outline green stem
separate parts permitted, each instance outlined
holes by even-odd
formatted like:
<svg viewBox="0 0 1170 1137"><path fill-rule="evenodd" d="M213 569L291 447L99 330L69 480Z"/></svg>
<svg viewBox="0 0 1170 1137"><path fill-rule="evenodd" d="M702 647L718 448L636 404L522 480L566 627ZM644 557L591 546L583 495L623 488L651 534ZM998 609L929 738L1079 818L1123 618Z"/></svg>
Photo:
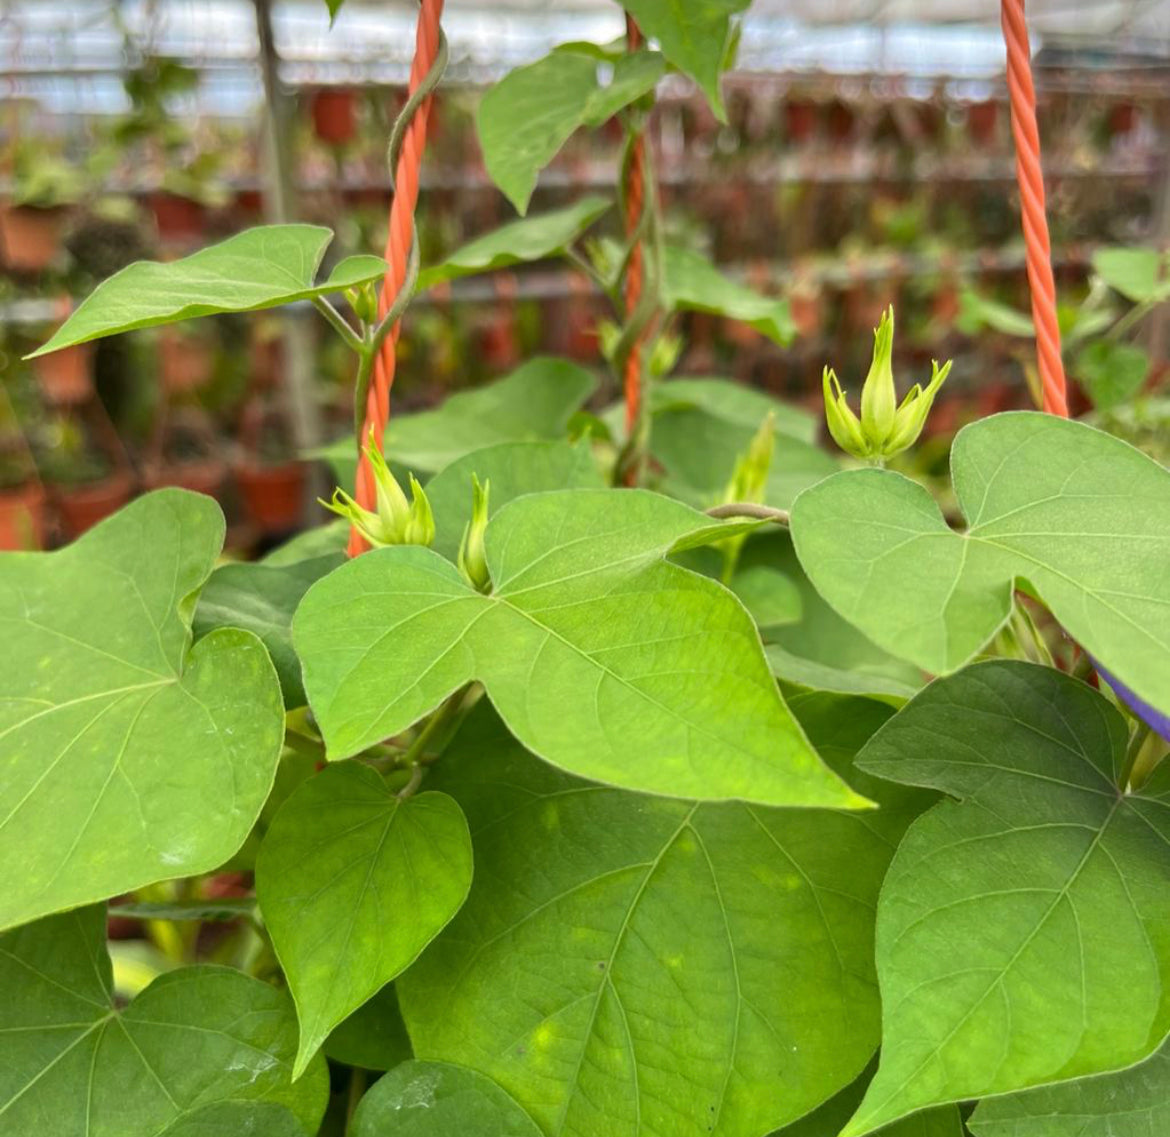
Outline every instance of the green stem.
<svg viewBox="0 0 1170 1137"><path fill-rule="evenodd" d="M463 720L478 700L480 690L477 684L470 684L457 691L444 701L419 731L397 762L398 768L408 768L411 772L410 779L407 784L397 795L401 798L409 797L416 791L422 779L424 766L430 763L437 754L443 750ZM433 755L428 757L427 748L433 748ZM439 742L432 747L437 737Z"/></svg>
<svg viewBox="0 0 1170 1137"><path fill-rule="evenodd" d="M318 296L313 298L312 302L314 306L350 348L360 355L365 349L365 341L350 325L325 297Z"/></svg>
<svg viewBox="0 0 1170 1137"><path fill-rule="evenodd" d="M350 1078L347 1093L345 1131L348 1135L351 1131L354 1115L366 1088L366 1074L364 1070L353 1066L350 1073Z"/></svg>
<svg viewBox="0 0 1170 1137"><path fill-rule="evenodd" d="M1131 735L1123 763L1120 780L1121 789L1129 789L1136 780L1135 776L1138 759L1147 740L1151 734L1151 728L1143 720L1137 720Z"/></svg>
<svg viewBox="0 0 1170 1137"><path fill-rule="evenodd" d="M708 516L718 519L741 517L771 521L779 525L788 526L790 522L789 511L751 502L731 502L711 507L706 511Z"/></svg>
<svg viewBox="0 0 1170 1137"><path fill-rule="evenodd" d="M1119 340L1163 301L1159 300L1147 300L1138 304L1116 322L1107 333L1107 338L1111 340Z"/></svg>

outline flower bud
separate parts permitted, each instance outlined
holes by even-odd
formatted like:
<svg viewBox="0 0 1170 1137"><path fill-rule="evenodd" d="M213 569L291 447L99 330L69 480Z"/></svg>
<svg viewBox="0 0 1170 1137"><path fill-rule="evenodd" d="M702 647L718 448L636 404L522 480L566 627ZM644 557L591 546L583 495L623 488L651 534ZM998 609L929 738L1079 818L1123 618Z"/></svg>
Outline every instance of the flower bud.
<svg viewBox="0 0 1170 1137"><path fill-rule="evenodd" d="M872 363L862 388L861 401L861 425L866 438L873 450L879 451L894 428L897 404L892 365L892 350L894 327L893 309L891 305L883 314L879 327L875 330Z"/></svg>
<svg viewBox="0 0 1170 1137"><path fill-rule="evenodd" d="M345 296L355 314L361 322L368 324L373 323L377 320L377 310L378 302L377 293L372 282L345 290Z"/></svg>
<svg viewBox="0 0 1170 1137"><path fill-rule="evenodd" d="M738 458L732 477L725 492L725 502L763 502L773 455L775 439L775 413L769 410L745 452Z"/></svg>
<svg viewBox="0 0 1170 1137"><path fill-rule="evenodd" d="M432 510L424 490L412 474L409 476L412 498L410 510L404 533L404 543L429 546L433 543L436 529Z"/></svg>
<svg viewBox="0 0 1170 1137"><path fill-rule="evenodd" d="M860 422L849 406L835 374L831 368L825 367L823 374L823 391L827 424L830 434L839 447L854 457L861 459L871 457L871 452L862 431Z"/></svg>
<svg viewBox="0 0 1170 1137"><path fill-rule="evenodd" d="M471 519L465 527L458 555L457 563L460 570L469 583L479 591L486 592L490 590L491 582L484 549L484 536L488 519L490 481L485 481L482 486L474 472L472 478L472 494L473 498Z"/></svg>
<svg viewBox="0 0 1170 1137"><path fill-rule="evenodd" d="M950 360L940 369L936 361L932 361L932 378L925 392L917 383L908 393L897 412L894 429L886 443L883 453L885 457L890 457L906 449L916 441L924 426L936 394L949 373L951 366Z"/></svg>

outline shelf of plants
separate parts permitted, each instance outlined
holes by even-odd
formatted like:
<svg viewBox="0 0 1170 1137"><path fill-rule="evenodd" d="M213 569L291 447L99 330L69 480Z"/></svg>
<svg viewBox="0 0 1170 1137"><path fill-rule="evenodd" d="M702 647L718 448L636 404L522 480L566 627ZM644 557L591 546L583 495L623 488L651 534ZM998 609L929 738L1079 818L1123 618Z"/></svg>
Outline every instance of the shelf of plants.
<svg viewBox="0 0 1170 1137"><path fill-rule="evenodd" d="M443 0L422 0L406 90L323 88L303 92L290 154L302 221L257 225L256 129L170 113L199 75L162 55L134 54L125 116L72 120L53 142L33 107L8 114L0 440L0 935L0 1137L1150 1137L1170 1131L1170 505L1161 311L1170 298L1170 197L1161 184L1170 110L1160 90L1102 101L1041 86L1053 255L1039 180L1022 3L1004 0L1012 100L913 99L873 84L725 80L745 6L628 0L618 39L567 42L475 91L447 87ZM313 322L319 411L339 440L322 450L338 488L304 525L312 466L291 449L284 326ZM1017 159L1026 190L1022 213L1002 170Z"/></svg>

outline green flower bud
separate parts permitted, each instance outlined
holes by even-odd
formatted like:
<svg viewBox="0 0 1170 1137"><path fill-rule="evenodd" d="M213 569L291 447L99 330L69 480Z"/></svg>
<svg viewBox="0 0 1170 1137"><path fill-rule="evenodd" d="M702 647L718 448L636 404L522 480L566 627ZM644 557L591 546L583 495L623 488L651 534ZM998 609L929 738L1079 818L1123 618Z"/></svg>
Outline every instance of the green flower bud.
<svg viewBox="0 0 1170 1137"><path fill-rule="evenodd" d="M345 520L358 531L372 547L379 548L395 543L393 535L386 530L378 514L364 509L344 490L337 488L328 502L318 498L320 504Z"/></svg>
<svg viewBox="0 0 1170 1137"><path fill-rule="evenodd" d="M763 502L774 450L775 434L775 413L769 410L745 452L738 458L732 477L725 492L725 502Z"/></svg>
<svg viewBox="0 0 1170 1137"><path fill-rule="evenodd" d="M662 334L655 341L650 355L649 366L651 374L655 377L660 377L669 373L676 364L684 346L682 338L678 336L667 334Z"/></svg>
<svg viewBox="0 0 1170 1137"><path fill-rule="evenodd" d="M345 296L356 316L364 323L370 324L376 322L378 301L377 293L373 282L345 290Z"/></svg>
<svg viewBox="0 0 1170 1137"><path fill-rule="evenodd" d="M862 388L861 401L861 426L867 440L875 452L880 450L893 431L897 407L895 386L892 370L892 351L894 328L894 313L891 305L885 312L876 331L872 363Z"/></svg>
<svg viewBox="0 0 1170 1137"><path fill-rule="evenodd" d="M415 477L411 473L410 480L412 499L409 516L405 529L403 543L416 545L429 546L433 543L435 535L435 524L432 510L427 496Z"/></svg>
<svg viewBox="0 0 1170 1137"><path fill-rule="evenodd" d="M940 369L936 361L932 361L932 375L930 383L924 392L917 383L909 392L898 409L894 429L883 449L883 457L890 457L906 449L916 441L924 426L936 394L947 377L952 365L950 360Z"/></svg>
<svg viewBox="0 0 1170 1137"><path fill-rule="evenodd" d="M831 368L825 367L823 374L823 392L827 425L831 436L840 448L854 457L861 459L871 457L871 452L858 419L849 406L835 374Z"/></svg>
<svg viewBox="0 0 1170 1137"><path fill-rule="evenodd" d="M486 481L481 485L474 472L472 478L472 491L473 499L471 519L464 529L457 560L458 567L469 583L479 591L486 592L490 590L491 584L484 548L484 535L487 525L490 481Z"/></svg>
<svg viewBox="0 0 1170 1137"><path fill-rule="evenodd" d="M374 476L377 512L384 528L387 533L398 535L398 540L392 539L387 543L400 543L411 515L411 508L401 488L390 470L382 452L375 444L372 428L369 441L364 450Z"/></svg>

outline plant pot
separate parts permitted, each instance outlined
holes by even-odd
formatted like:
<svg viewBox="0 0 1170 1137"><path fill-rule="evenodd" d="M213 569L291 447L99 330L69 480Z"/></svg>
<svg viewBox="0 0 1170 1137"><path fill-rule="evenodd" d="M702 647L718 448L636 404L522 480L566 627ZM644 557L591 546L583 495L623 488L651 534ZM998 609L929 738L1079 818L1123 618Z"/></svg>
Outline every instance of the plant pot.
<svg viewBox="0 0 1170 1137"><path fill-rule="evenodd" d="M202 237L206 222L206 209L200 202L162 190L151 195L149 202L160 238L167 240L189 240Z"/></svg>
<svg viewBox="0 0 1170 1137"><path fill-rule="evenodd" d="M41 390L46 402L53 406L77 405L86 402L93 392L90 370L92 347L91 343L84 343L59 350L37 358L33 361L35 373Z"/></svg>
<svg viewBox="0 0 1170 1137"><path fill-rule="evenodd" d="M1138 116L1138 110L1137 105L1131 102L1122 102L1114 104L1109 110L1107 122L1110 136L1115 137L1125 135L1131 132L1137 124Z"/></svg>
<svg viewBox="0 0 1170 1137"><path fill-rule="evenodd" d="M161 374L165 388L172 393L182 393L195 390L203 386L211 376L214 364L213 349L206 339L183 335L172 329L166 329L162 334L159 347L159 354Z"/></svg>
<svg viewBox="0 0 1170 1137"><path fill-rule="evenodd" d="M351 141L356 132L356 96L353 90L339 88L327 88L316 91L313 95L310 108L314 131L320 140L330 145L338 146Z"/></svg>
<svg viewBox="0 0 1170 1137"><path fill-rule="evenodd" d="M178 487L217 498L226 476L226 463L216 458L194 461L170 463L149 463L143 469L143 481L146 489L151 490L166 487Z"/></svg>
<svg viewBox="0 0 1170 1137"><path fill-rule="evenodd" d="M269 533L287 532L298 528L302 523L307 470L303 463L295 461L273 466L262 465L253 461L245 461L236 469L236 477L244 509L253 523L262 530Z"/></svg>
<svg viewBox="0 0 1170 1137"><path fill-rule="evenodd" d="M57 257L61 247L61 237L66 211L63 207L42 209L24 206L8 206L0 209L0 240L2 240L4 261L10 269L25 272L41 272L48 268Z"/></svg>
<svg viewBox="0 0 1170 1137"><path fill-rule="evenodd" d="M120 469L101 481L74 487L53 486L51 492L64 535L70 540L78 537L128 502L133 495L134 481L129 472Z"/></svg>
<svg viewBox="0 0 1170 1137"><path fill-rule="evenodd" d="M46 501L43 487L37 482L29 482L22 485L0 491L0 551L36 550L43 548L44 542Z"/></svg>
<svg viewBox="0 0 1170 1137"><path fill-rule="evenodd" d="M970 104L967 109L967 128L969 136L975 141L982 144L990 143L994 137L998 118L998 105L993 99L981 102Z"/></svg>
<svg viewBox="0 0 1170 1137"><path fill-rule="evenodd" d="M785 134L790 142L799 143L808 139L816 132L819 111L816 103L808 100L789 100L784 105Z"/></svg>

